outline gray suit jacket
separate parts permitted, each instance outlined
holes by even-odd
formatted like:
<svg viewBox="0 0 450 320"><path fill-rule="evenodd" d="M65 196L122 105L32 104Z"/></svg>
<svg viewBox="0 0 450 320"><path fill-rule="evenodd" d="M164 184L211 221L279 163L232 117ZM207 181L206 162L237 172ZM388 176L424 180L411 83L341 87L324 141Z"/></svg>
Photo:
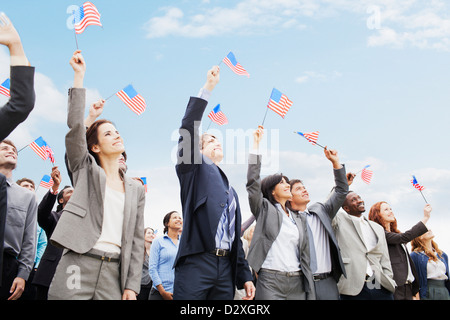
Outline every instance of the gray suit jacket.
<svg viewBox="0 0 450 320"><path fill-rule="evenodd" d="M88 252L95 244L100 236L103 218L103 205L106 182L106 175L103 169L98 165L93 157L88 152L86 140L86 129L83 122L85 107L85 89L71 88L69 92L68 123L69 131L66 136L66 148L68 159L69 172L73 172L74 192L64 209L51 238L53 244L81 254ZM144 221L145 189L141 184L124 175L125 195L125 203L121 253L121 282L122 290L130 289L139 294L144 254Z"/></svg>
<svg viewBox="0 0 450 320"><path fill-rule="evenodd" d="M330 253L332 264L332 274L337 283L341 276L342 275L346 276L345 266L342 260L341 254L332 224L332 220L335 216L345 200L349 188L346 176L345 165L342 168L333 170L335 181L335 186L325 202L318 202L314 203L308 207L308 211L317 215L328 235L330 246Z"/></svg>
<svg viewBox="0 0 450 320"><path fill-rule="evenodd" d="M377 239L377 244L372 250L368 251L364 243L363 236L359 223L354 221L346 212L340 210L336 215L332 222L340 248L347 276L342 276L338 283L339 293L354 296L360 293L365 283L367 259L374 273L375 279L374 289L379 285L392 292L395 291L396 284L393 278L393 274L384 229L378 224L365 218L376 235Z"/></svg>
<svg viewBox="0 0 450 320"><path fill-rule="evenodd" d="M276 207L263 197L261 190L261 180L260 176L261 164L261 155L250 154L247 178L247 189L249 197L250 208L257 221L247 260L255 272L259 271L266 258L267 254L280 231L282 223L283 215ZM298 213L294 213L294 218L299 231L300 239L298 246L300 254L300 266L304 275L306 280L305 287L305 291L308 292L308 299L315 299L315 292L310 265L309 244L307 236L307 225L306 218Z"/></svg>

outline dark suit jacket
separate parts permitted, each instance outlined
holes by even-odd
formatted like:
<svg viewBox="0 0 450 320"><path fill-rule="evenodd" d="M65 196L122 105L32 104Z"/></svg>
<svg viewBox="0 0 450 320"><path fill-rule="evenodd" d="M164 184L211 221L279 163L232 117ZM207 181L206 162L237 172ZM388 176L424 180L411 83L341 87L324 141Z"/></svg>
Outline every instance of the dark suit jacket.
<svg viewBox="0 0 450 320"><path fill-rule="evenodd" d="M7 192L6 177L2 174L0 172L0 287L1 285L3 260L4 238L4 234L6 222L7 204Z"/></svg>
<svg viewBox="0 0 450 320"><path fill-rule="evenodd" d="M419 277L414 264L409 254L406 253L402 246L402 245L407 243L420 236L428 231L427 227L420 221L409 230L403 233L385 232L393 273L395 282L399 286L403 285L406 283L408 272L408 268L407 261L409 261L413 275L415 279L412 285L413 296L419 291Z"/></svg>
<svg viewBox="0 0 450 320"><path fill-rule="evenodd" d="M35 102L34 81L34 67L20 66L12 66L10 70L10 99L7 104L0 109L0 141L7 137L14 129L28 117L29 113L33 110Z"/></svg>
<svg viewBox="0 0 450 320"><path fill-rule="evenodd" d="M33 284L49 287L53 278L55 271L63 252L63 249L55 246L50 242L48 242L46 249L41 259L33 280ZM49 190L40 203L38 209L38 223L45 232L48 239L50 239L58 221L61 216L61 211L59 212L51 211L55 203L57 196L52 194Z"/></svg>
<svg viewBox="0 0 450 320"><path fill-rule="evenodd" d="M200 136L198 132L201 119L208 102L199 98L191 97L180 129L180 136L178 154L178 162L176 166L176 171L180 184L180 193L183 215L183 232L180 239L178 252L174 265L182 264L186 256L215 250L215 236L220 218L228 199L229 185L228 179L222 170L201 154L199 147ZM233 280L238 288L242 288L244 283L253 280L242 247L242 242L240 238L241 214L237 193L232 189L237 203L235 224L236 232L230 256L233 268Z"/></svg>

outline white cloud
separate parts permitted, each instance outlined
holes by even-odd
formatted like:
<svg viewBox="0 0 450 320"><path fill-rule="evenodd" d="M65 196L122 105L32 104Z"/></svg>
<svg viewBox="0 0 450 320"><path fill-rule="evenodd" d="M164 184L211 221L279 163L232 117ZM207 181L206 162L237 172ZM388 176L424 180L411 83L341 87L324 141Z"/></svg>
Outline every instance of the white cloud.
<svg viewBox="0 0 450 320"><path fill-rule="evenodd" d="M307 82L311 80L325 81L330 80L341 77L342 73L337 71L327 74L321 72L313 71L305 71L302 75L297 77L295 80L295 82L302 84Z"/></svg>
<svg viewBox="0 0 450 320"><path fill-rule="evenodd" d="M318 6L311 1L281 0L274 0L270 1L262 0L245 0L240 2L234 8L214 7L201 10L201 12L188 16L179 8L175 7L169 7L163 8L164 14L165 15L151 18L144 26L148 38L157 38L171 35L197 38L234 33L247 34L269 30L274 27L303 29L305 26L296 19L300 16L310 16L317 10Z"/></svg>
<svg viewBox="0 0 450 320"><path fill-rule="evenodd" d="M144 26L148 38L157 38L169 36L177 36L198 38L212 36L232 34L252 34L266 32L276 32L283 29L291 28L305 29L305 18L320 19L338 15L351 14L359 16L361 20L367 22L360 27L369 28L367 43L368 47L383 46L398 48L409 46L427 49L450 51L450 17L447 3L441 0L420 1L416 0L367 0L363 1L343 0L242 0L233 7L229 8L212 6L206 1L193 15L177 7L166 7L162 9L164 15L151 18Z"/></svg>

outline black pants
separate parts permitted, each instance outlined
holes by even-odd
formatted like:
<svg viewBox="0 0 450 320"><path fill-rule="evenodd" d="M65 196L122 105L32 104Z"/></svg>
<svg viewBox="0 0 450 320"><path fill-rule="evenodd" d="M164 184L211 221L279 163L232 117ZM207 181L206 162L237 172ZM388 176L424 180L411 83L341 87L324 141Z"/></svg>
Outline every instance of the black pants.
<svg viewBox="0 0 450 320"><path fill-rule="evenodd" d="M4 253L3 256L2 274L2 278L0 290L0 300L6 300L13 294L10 291L13 282L17 275L18 271L19 264L16 258L8 253Z"/></svg>
<svg viewBox="0 0 450 320"><path fill-rule="evenodd" d="M361 291L358 295L354 296L346 295L340 295L340 299L343 300L393 300L393 293L381 286L380 287L379 289L375 288L369 288L367 284L368 283L365 283Z"/></svg>

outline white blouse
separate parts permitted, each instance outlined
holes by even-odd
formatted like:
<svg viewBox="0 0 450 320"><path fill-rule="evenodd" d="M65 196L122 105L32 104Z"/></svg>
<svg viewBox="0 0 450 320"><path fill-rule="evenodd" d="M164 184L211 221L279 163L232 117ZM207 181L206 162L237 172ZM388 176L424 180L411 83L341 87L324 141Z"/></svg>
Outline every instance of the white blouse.
<svg viewBox="0 0 450 320"><path fill-rule="evenodd" d="M299 239L299 231L293 218L290 210L288 210L289 214L289 218L284 212L281 205L277 204L278 210L281 210L283 218L281 227L278 235L268 252L265 260L261 267L264 268L280 271L289 272L300 271Z"/></svg>
<svg viewBox="0 0 450 320"><path fill-rule="evenodd" d="M123 224L124 213L125 193L114 190L106 185L105 193L103 218L101 235L93 248L106 252L121 253L121 247Z"/></svg>

